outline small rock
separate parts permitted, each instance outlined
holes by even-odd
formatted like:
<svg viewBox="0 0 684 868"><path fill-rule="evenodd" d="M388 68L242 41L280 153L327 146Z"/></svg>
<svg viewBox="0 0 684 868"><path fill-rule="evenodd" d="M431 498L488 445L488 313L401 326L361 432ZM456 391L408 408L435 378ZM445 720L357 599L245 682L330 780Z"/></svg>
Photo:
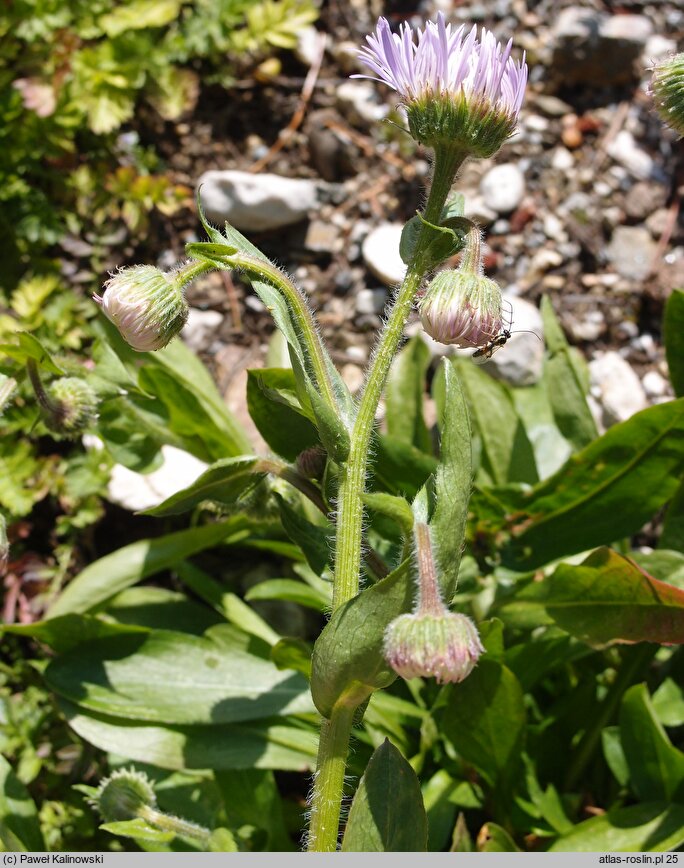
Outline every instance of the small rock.
<svg viewBox="0 0 684 868"><path fill-rule="evenodd" d="M631 132L622 129L607 146L606 151L614 160L626 168L634 177L644 180L649 178L653 172L654 166L652 157L638 146Z"/></svg>
<svg viewBox="0 0 684 868"><path fill-rule="evenodd" d="M182 339L189 348L196 352L204 350L209 346L211 339L223 320L223 316L220 312L212 310L204 310L190 307L188 319L181 333Z"/></svg>
<svg viewBox="0 0 684 868"><path fill-rule="evenodd" d="M567 86L575 84L608 85L629 83L636 75L635 63L640 57L653 30L651 19L642 15L622 15L606 16L587 7L573 6L561 10L551 32L552 48L551 70L553 77Z"/></svg>
<svg viewBox="0 0 684 868"><path fill-rule="evenodd" d="M349 122L357 126L370 126L385 118L389 110L388 106L377 103L377 88L369 81L352 80L343 83L336 88L337 107Z"/></svg>
<svg viewBox="0 0 684 868"><path fill-rule="evenodd" d="M158 505L172 495L192 484L208 466L191 454L170 445L162 445L163 464L150 474L139 474L117 463L112 469L108 489L108 500L128 510L137 511L148 509Z"/></svg>
<svg viewBox="0 0 684 868"><path fill-rule="evenodd" d="M657 247L648 230L642 227L619 226L614 229L611 241L606 250L607 257L621 276L637 281L644 280L650 273Z"/></svg>
<svg viewBox="0 0 684 868"><path fill-rule="evenodd" d="M297 44L294 50L295 56L299 62L308 67L310 67L318 61L321 48L321 43L324 36L314 26L309 26L297 31Z"/></svg>
<svg viewBox="0 0 684 868"><path fill-rule="evenodd" d="M601 408L600 422L606 427L624 421L647 406L647 397L639 378L629 364L617 352L609 351L589 362L590 390L592 395Z"/></svg>
<svg viewBox="0 0 684 868"><path fill-rule="evenodd" d="M404 224L396 223L384 223L373 230L365 239L362 246L362 256L367 267L377 278L387 285L391 286L401 282L406 272L406 266L399 253L399 245Z"/></svg>
<svg viewBox="0 0 684 868"><path fill-rule="evenodd" d="M665 203L667 198L667 190L663 185L639 181L629 191L625 200L625 210L628 216L635 220L644 220L657 209L662 207Z"/></svg>
<svg viewBox="0 0 684 868"><path fill-rule="evenodd" d="M661 397L667 393L668 389L668 384L664 377L657 371L651 370L646 373L642 379L642 384L647 397L652 398Z"/></svg>
<svg viewBox="0 0 684 868"><path fill-rule="evenodd" d="M356 365L348 362L347 364L343 365L340 372L343 380L352 394L353 394L359 390L363 384L364 378L364 374L363 369Z"/></svg>
<svg viewBox="0 0 684 868"><path fill-rule="evenodd" d="M511 212L520 204L525 192L525 182L523 173L515 163L507 163L495 166L484 175L480 183L480 189L485 205L498 214Z"/></svg>
<svg viewBox="0 0 684 868"><path fill-rule="evenodd" d="M569 170L575 165L575 159L570 151L566 148L559 146L558 145L553 152L551 159L551 165L554 169L563 170Z"/></svg>
<svg viewBox="0 0 684 868"><path fill-rule="evenodd" d="M605 331L605 318L601 311L596 310L587 312L584 319L580 321L575 321L571 320L569 324L570 331L574 339L580 341L593 342Z"/></svg>
<svg viewBox="0 0 684 868"><path fill-rule="evenodd" d="M307 250L318 253L333 253L338 252L342 249L343 241L340 231L333 223L315 219L309 223L304 243Z"/></svg>
<svg viewBox="0 0 684 868"><path fill-rule="evenodd" d="M677 45L676 41L667 38L655 32L647 41L643 55L645 62L649 66L657 61L666 59L677 52Z"/></svg>
<svg viewBox="0 0 684 868"><path fill-rule="evenodd" d="M356 310L359 315L378 315L383 313L387 300L387 293L385 289L371 289L363 288L358 291L356 298Z"/></svg>
<svg viewBox="0 0 684 868"><path fill-rule="evenodd" d="M666 232L671 220L671 213L669 208L658 208L646 219L645 224L651 233L655 238L659 238Z"/></svg>
<svg viewBox="0 0 684 868"><path fill-rule="evenodd" d="M310 179L294 179L272 174L255 174L234 170L210 170L201 176L197 184L201 189L201 202L209 220L221 224L226 220L240 230L256 232L272 230L297 223L305 219L309 211L316 209L318 202L318 185Z"/></svg>
<svg viewBox="0 0 684 868"><path fill-rule="evenodd" d="M502 349L494 353L485 366L492 375L512 385L519 386L531 385L539 381L542 373L544 350L542 319L538 309L532 304L518 297L504 296L512 306L512 336Z"/></svg>

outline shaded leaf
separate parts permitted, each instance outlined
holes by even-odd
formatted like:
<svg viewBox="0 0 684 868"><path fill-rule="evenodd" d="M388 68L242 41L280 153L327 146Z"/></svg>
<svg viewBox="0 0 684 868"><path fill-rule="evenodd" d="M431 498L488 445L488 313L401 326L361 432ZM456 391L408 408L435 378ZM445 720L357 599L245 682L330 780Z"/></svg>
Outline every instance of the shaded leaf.
<svg viewBox="0 0 684 868"><path fill-rule="evenodd" d="M635 805L625 808L612 808L602 815L582 822L566 835L562 836L549 848L550 852L658 852L674 849L684 843L684 805L668 805L662 802Z"/></svg>
<svg viewBox="0 0 684 868"><path fill-rule="evenodd" d="M386 739L375 751L367 766L352 803L342 843L342 850L348 852L424 852L427 847L427 821L419 782L413 769L400 752Z"/></svg>
<svg viewBox="0 0 684 868"><path fill-rule="evenodd" d="M300 452L319 443L319 437L315 426L305 415L297 399L295 376L291 368L267 368L248 371L247 390L247 404L250 415L262 437L274 452L289 461L294 461Z"/></svg>
<svg viewBox="0 0 684 868"><path fill-rule="evenodd" d="M670 377L675 394L679 397L684 396L684 289L674 289L667 300L665 307L663 323L663 334L666 356L670 373Z"/></svg>
<svg viewBox="0 0 684 868"><path fill-rule="evenodd" d="M427 454L431 454L432 450L431 438L423 417L423 401L425 390L427 372L431 359L430 352L421 337L413 337L393 360L385 392L386 417L387 432L392 437L414 446Z"/></svg>
<svg viewBox="0 0 684 868"><path fill-rule="evenodd" d="M245 597L246 601L263 600L284 600L297 603L320 612L329 610L331 601L329 596L321 593L300 581L289 579L271 579L259 583L253 586L246 592Z"/></svg>
<svg viewBox="0 0 684 868"><path fill-rule="evenodd" d="M44 852L46 848L41 831L36 807L26 788L17 777L6 759L0 755L0 840L5 850L11 852Z"/></svg>

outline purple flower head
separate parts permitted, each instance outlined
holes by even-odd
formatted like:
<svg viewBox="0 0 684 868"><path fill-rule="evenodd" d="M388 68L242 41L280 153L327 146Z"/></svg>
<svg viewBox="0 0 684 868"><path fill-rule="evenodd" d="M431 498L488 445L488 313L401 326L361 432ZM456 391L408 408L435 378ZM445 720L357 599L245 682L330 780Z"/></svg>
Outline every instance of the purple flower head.
<svg viewBox="0 0 684 868"><path fill-rule="evenodd" d="M476 25L466 34L465 24L453 29L440 12L436 22L427 22L424 30L418 30L416 42L410 27L403 23L398 34L392 32L386 19L380 18L374 33L367 37L367 46L360 50L359 57L374 74L365 77L380 81L395 89L402 98L407 111L411 133L417 140L433 146L450 144L474 156L491 156L513 132L524 96L527 79L527 67L524 59L518 63L511 56L512 39L503 48L492 33L483 28L478 40Z"/></svg>

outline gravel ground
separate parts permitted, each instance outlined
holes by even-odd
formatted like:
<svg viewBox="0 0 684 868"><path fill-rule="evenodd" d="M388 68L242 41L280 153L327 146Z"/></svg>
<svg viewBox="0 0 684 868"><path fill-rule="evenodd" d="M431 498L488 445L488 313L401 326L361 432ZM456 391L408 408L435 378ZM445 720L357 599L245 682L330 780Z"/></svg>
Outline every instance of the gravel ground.
<svg viewBox="0 0 684 868"><path fill-rule="evenodd" d="M397 279L396 242L398 227L416 212L429 171L429 155L405 134L395 96L381 85L348 77L359 70L354 53L379 14L417 24L440 9L454 22L483 24L527 53L531 80L517 133L493 160L467 163L456 187L466 195L466 212L486 229L486 269L513 301L513 328L531 327L541 296L549 295L569 338L589 360L596 416L606 426L649 404L671 397L659 334L663 305L672 288L684 285L684 239L679 205L683 179L680 143L655 115L647 89L652 63L683 46L684 10L673 3L580 3L510 0L464 4L442 0L419 7L409 3L379 5L356 1L326 4L315 32L307 33L295 57L284 58L280 74L260 84L248 75L229 92L206 87L192 118L151 130L179 182L194 187L205 172L233 170L256 173L230 177L226 216L290 273L307 292L349 387L356 388L393 281ZM191 287L188 297L194 309L186 339L209 362L232 407L244 418L244 368L264 363L272 330L270 318L246 285L214 273ZM301 186L282 195L303 205L290 224L264 231L259 220L272 218L280 206L250 204L250 188L266 173L299 180ZM182 256L182 245L199 231L194 213L177 215L159 264L168 265ZM497 355L499 377L527 363L518 357L530 343L515 339ZM224 175L204 178L203 199L225 196ZM277 179L266 178L266 189L276 191Z"/></svg>

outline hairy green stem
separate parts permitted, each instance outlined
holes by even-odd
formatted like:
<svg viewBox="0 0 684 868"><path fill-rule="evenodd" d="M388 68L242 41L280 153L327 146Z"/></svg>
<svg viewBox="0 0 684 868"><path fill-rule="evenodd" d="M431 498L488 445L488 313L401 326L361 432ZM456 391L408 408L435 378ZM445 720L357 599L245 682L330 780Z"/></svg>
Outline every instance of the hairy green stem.
<svg viewBox="0 0 684 868"><path fill-rule="evenodd" d="M335 575L333 611L358 593L362 547L363 505L361 498L364 491L372 433L377 409L393 359L401 342L405 325L413 305L414 299L424 277L423 255L426 242L430 234L429 227L423 226L412 258L384 327L379 337L360 400L351 436L351 447L347 462L341 470L338 499L338 534L336 546ZM463 155L446 150L436 152L434 173L431 190L423 216L428 223L437 224L457 171L464 159Z"/></svg>
<svg viewBox="0 0 684 868"><path fill-rule="evenodd" d="M172 815L166 814L149 806L145 805L139 809L138 816L150 825L162 831L171 832L177 835L197 840L206 846L211 838L211 832L206 828Z"/></svg>
<svg viewBox="0 0 684 868"><path fill-rule="evenodd" d="M355 708L339 704L333 710L330 720L323 720L319 744L318 759L311 804L311 817L309 831L308 849L312 852L331 852L337 849L341 806L348 749Z"/></svg>
<svg viewBox="0 0 684 868"><path fill-rule="evenodd" d="M294 315L304 343L309 352L312 371L316 386L322 394L327 404L339 414L339 406L334 390L321 339L316 327L312 313L302 292L283 272L270 262L237 251L225 257L226 264L233 268L241 269L270 283L281 292Z"/></svg>
<svg viewBox="0 0 684 868"><path fill-rule="evenodd" d="M333 612L355 596L359 589L362 555L363 509L362 496L364 492L374 420L390 367L403 335L403 331L425 271L424 254L430 231L424 224L405 276L380 336L368 371L351 434L351 446L347 461L341 466L338 494L338 514L333 593ZM355 708L335 707L330 720L323 720L312 804L309 850L315 852L329 852L337 848L344 773ZM445 149L436 151L432 184L423 217L428 223L437 224L458 169L465 155Z"/></svg>

